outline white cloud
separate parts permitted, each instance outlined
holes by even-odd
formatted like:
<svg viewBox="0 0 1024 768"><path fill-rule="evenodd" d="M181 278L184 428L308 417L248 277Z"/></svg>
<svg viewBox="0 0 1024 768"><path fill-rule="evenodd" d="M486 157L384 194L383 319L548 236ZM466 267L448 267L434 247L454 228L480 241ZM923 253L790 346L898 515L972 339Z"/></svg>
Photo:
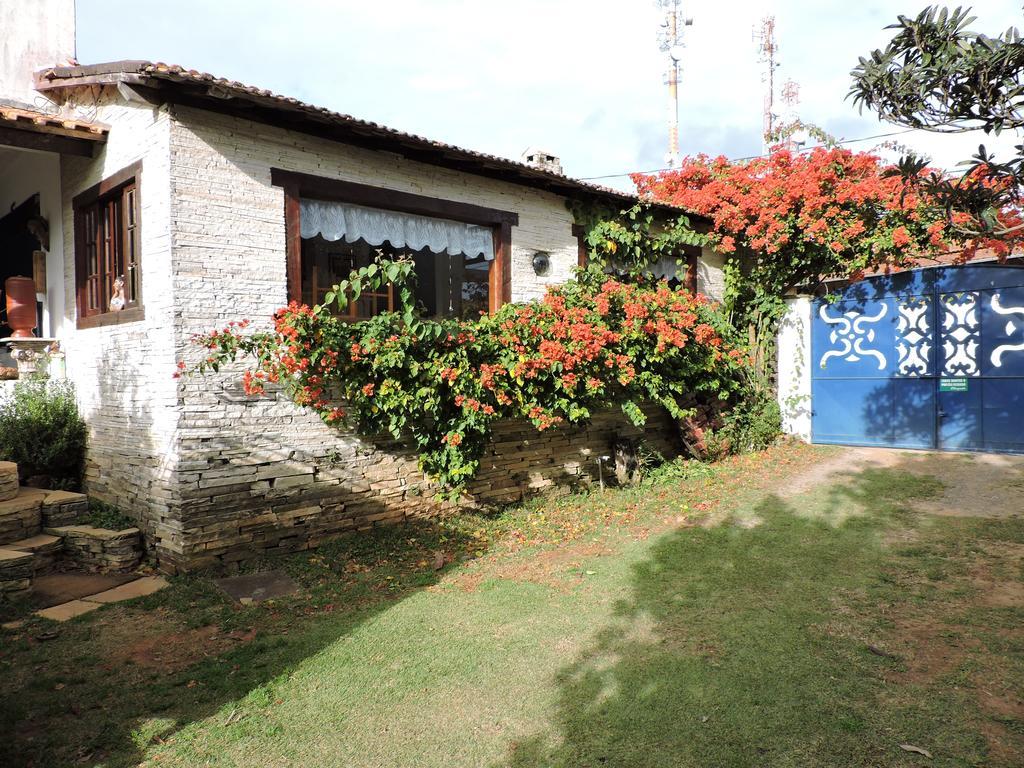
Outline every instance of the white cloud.
<svg viewBox="0 0 1024 768"><path fill-rule="evenodd" d="M656 44L657 15L653 0L518 0L514 3L410 0L369 3L364 0L231 0L219 3L179 0L171 6L141 6L128 0L78 0L79 58L86 63L126 58L159 59L202 69L278 91L364 118L476 149L515 158L527 146L541 146L561 155L567 172L582 177L659 167L665 152L667 97L663 82L664 62ZM856 58L885 43L892 34L882 29L900 13L915 13L927 0L759 0L696 0L683 5L696 22L688 31L680 99L681 142L684 152L743 156L759 152L763 89L752 30L764 14L775 14L780 47L778 83L790 77L801 84L800 115L848 139L896 130L867 114L861 116L845 98ZM899 138L948 167L975 150L979 138L913 134ZM973 3L979 30L996 31L1021 20L1018 0L979 0ZM119 18L117 34L111 34L108 19ZM628 189L628 179L607 180Z"/></svg>

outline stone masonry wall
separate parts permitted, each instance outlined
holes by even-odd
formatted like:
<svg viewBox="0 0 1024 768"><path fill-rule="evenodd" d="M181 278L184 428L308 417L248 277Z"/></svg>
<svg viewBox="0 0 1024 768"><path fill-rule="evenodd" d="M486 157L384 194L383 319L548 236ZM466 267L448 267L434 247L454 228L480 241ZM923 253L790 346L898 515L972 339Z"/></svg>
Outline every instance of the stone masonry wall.
<svg viewBox="0 0 1024 768"><path fill-rule="evenodd" d="M183 497L184 526L181 552L161 552L162 568L218 566L263 555L305 550L330 537L438 513L443 505L432 498L435 489L417 469L416 454L392 440L371 441L325 427L319 419L267 394L233 416L237 432L248 434L269 415L276 429L244 442L226 431L204 442L203 457L184 461L179 468ZM500 422L463 503L486 507L512 503L541 492L564 491L598 482L598 456L611 455L615 438L640 439L667 457L679 454L677 426L662 409L651 407L644 429L636 428L617 412L599 414L586 426L557 428L539 434L531 424L514 421ZM281 411L290 412L291 424L283 425ZM322 437L317 445L302 437L312 434ZM605 465L606 482L614 464ZM225 395L225 409L234 408Z"/></svg>
<svg viewBox="0 0 1024 768"><path fill-rule="evenodd" d="M124 102L107 90L79 103L83 112L113 127L108 141L95 158L63 157L61 164L65 266L64 319L61 340L67 355L67 376L74 381L82 410L90 430L85 487L91 496L116 505L137 518L151 542L159 546L175 536L173 498L178 494L173 473L176 450L177 393L172 374L175 362L174 332L175 312L171 263L169 153L170 121L167 109ZM77 330L72 200L78 194L140 159L142 163L140 198L142 300L145 316L143 320Z"/></svg>

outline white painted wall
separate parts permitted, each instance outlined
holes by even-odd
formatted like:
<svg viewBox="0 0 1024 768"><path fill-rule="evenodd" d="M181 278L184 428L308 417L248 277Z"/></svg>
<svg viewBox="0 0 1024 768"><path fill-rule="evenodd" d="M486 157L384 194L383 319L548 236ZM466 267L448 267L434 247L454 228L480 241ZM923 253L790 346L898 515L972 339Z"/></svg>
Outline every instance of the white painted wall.
<svg viewBox="0 0 1024 768"><path fill-rule="evenodd" d="M29 104L37 104L46 101L34 88L34 72L46 67L66 63L75 57L75 0L0 0L0 98L14 100Z"/></svg>
<svg viewBox="0 0 1024 768"><path fill-rule="evenodd" d="M10 148L5 148L3 154L3 165L0 174L0 216L5 215L14 206L19 205L38 192L40 196L40 214L48 221L50 229L50 249L47 254L47 292L43 306L43 328L36 332L44 336L59 338L64 326L64 246L62 204L60 184L60 160L57 154Z"/></svg>
<svg viewBox="0 0 1024 768"><path fill-rule="evenodd" d="M62 208L65 260L63 272L65 325L62 335L69 377L74 383L90 432L86 471L86 491L139 517L150 541L174 539L176 530L172 506L176 497L177 387L173 378L175 309L171 263L170 134L168 109L124 102L109 92L88 100L84 94L78 106L95 113L95 119L113 126L108 140L95 158L63 157L61 163ZM142 301L145 319L81 329L76 327L73 197L135 162L141 161L140 202Z"/></svg>
<svg viewBox="0 0 1024 768"><path fill-rule="evenodd" d="M787 311L780 325L777 347L778 365L778 400L782 414L782 427L784 432L810 442L811 438L811 315L812 299L806 295L786 300Z"/></svg>

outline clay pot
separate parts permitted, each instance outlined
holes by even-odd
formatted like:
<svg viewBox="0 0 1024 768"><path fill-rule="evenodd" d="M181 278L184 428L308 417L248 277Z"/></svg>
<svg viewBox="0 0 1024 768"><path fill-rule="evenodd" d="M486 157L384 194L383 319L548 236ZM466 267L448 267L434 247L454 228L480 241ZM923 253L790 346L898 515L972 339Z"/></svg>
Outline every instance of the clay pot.
<svg viewBox="0 0 1024 768"><path fill-rule="evenodd" d="M12 328L12 338L32 338L37 319L35 284L31 277L16 276L7 278L4 285L6 296L7 324Z"/></svg>

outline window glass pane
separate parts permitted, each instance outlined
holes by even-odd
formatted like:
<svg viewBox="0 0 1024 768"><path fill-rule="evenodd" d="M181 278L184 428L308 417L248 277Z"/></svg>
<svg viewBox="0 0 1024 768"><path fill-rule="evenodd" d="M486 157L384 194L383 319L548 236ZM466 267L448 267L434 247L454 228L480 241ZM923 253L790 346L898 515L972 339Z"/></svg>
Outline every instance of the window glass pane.
<svg viewBox="0 0 1024 768"><path fill-rule="evenodd" d="M491 262L481 257L472 258L464 257L464 266L462 276L462 299L461 316L465 319L477 319L482 313L487 314L489 308L489 279Z"/></svg>
<svg viewBox="0 0 1024 768"><path fill-rule="evenodd" d="M140 261L138 232L137 189L132 181L108 193L95 202L77 209L75 219L76 241L82 249L76 270L76 277L82 304L80 311L87 316L111 311L111 300L115 293L114 282L121 278L124 282L122 307L137 302L139 297Z"/></svg>
<svg viewBox="0 0 1024 768"><path fill-rule="evenodd" d="M365 267L372 263L379 252L386 258L409 258L413 259L416 278L415 298L422 313L429 317L458 317L474 320L489 309L489 278L491 262L481 257L452 256L447 253L438 254L425 249L416 252L393 248L386 242L378 247L371 247L365 242L326 241L319 235L314 238L303 239L301 247L301 294L303 303L311 305L322 303L325 295L333 286L349 276L352 269ZM342 314L353 319L365 319L393 308L393 290L366 291Z"/></svg>

